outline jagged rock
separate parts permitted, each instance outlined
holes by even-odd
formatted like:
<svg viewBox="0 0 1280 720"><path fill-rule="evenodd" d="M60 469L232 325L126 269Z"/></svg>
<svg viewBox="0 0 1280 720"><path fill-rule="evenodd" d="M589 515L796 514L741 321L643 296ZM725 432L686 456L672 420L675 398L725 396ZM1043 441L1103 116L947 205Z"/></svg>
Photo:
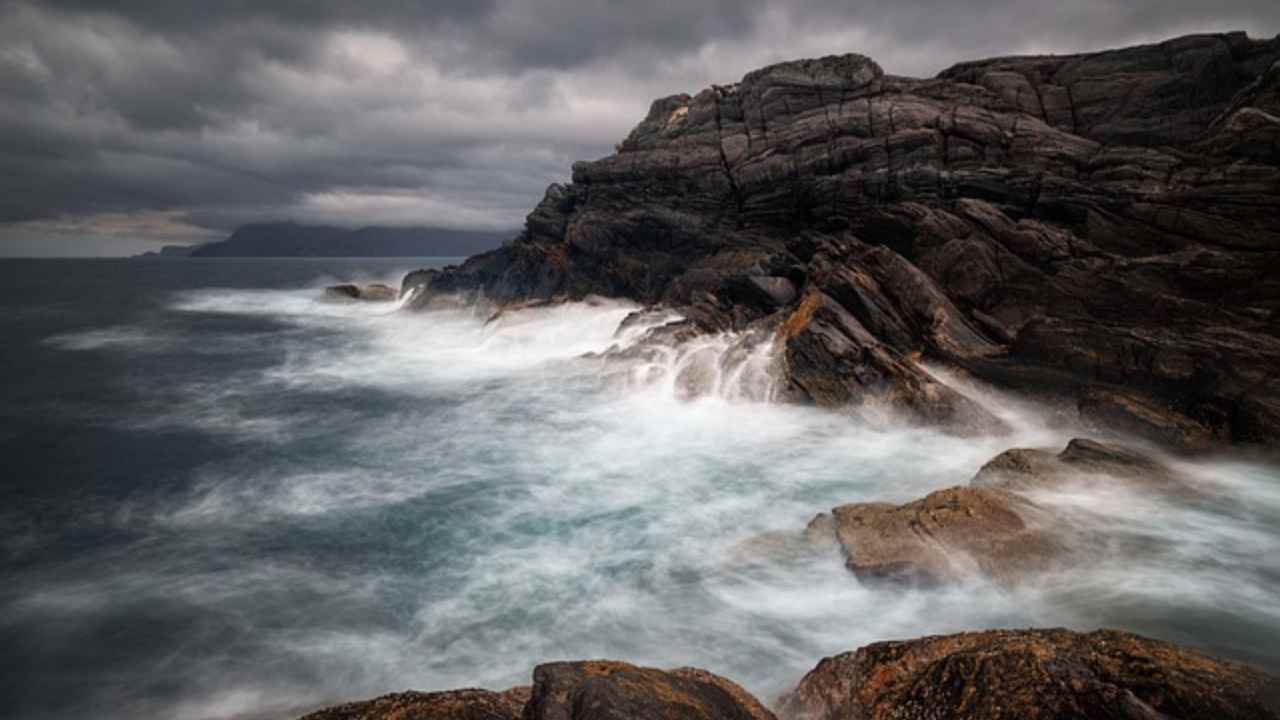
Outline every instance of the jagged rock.
<svg viewBox="0 0 1280 720"><path fill-rule="evenodd" d="M1205 720L1221 718L1269 720L1280 717L1280 686L1277 679L1251 667L1217 659L1164 642L1108 629L1084 634L1060 629L1042 630L997 630L878 643L822 660L779 705L783 720L866 720L894 718L965 718L973 720L1020 720L1024 718L1107 718L1133 720Z"/></svg>
<svg viewBox="0 0 1280 720"><path fill-rule="evenodd" d="M784 347L785 367L794 391L821 406L887 406L907 413L910 419L946 427L960 434L984 434L1006 430L1002 422L975 402L935 379L913 362L879 341L843 306L824 293L811 291L785 320L779 331Z"/></svg>
<svg viewBox="0 0 1280 720"><path fill-rule="evenodd" d="M395 301L399 296L399 291L385 284L377 283L362 286L347 283L325 287L325 297L334 300L358 300L382 302Z"/></svg>
<svg viewBox="0 0 1280 720"><path fill-rule="evenodd" d="M465 689L426 693L412 691L386 695L371 700L330 707L307 715L300 720L520 720L524 707L530 696L528 686L499 692L477 689Z"/></svg>
<svg viewBox="0 0 1280 720"><path fill-rule="evenodd" d="M1221 443L1280 442L1280 225L1280 155L1276 141L1280 38L1264 41L1230 33L1190 36L1138 47L1079 55L997 58L958 65L929 80L888 76L869 57L850 55L783 63L749 73L739 83L660 99L612 156L573 166L573 183L552 186L513 242L452 268L411 273L403 282L415 305L481 298L494 302L601 294L674 309L704 333L786 321L814 302L825 309L791 339L787 375L797 400L860 404L868 383L846 376L856 369L919 419L951 423L957 403L944 394L921 400L924 379L895 365L911 353L958 364L980 379L1015 388L1072 395L1089 417L1193 450Z"/></svg>
<svg viewBox="0 0 1280 720"><path fill-rule="evenodd" d="M774 715L742 688L730 681L703 670L688 668L665 671L618 662L594 661L549 663L534 668L532 696L524 712L525 720L622 720L633 719L678 720L774 720Z"/></svg>

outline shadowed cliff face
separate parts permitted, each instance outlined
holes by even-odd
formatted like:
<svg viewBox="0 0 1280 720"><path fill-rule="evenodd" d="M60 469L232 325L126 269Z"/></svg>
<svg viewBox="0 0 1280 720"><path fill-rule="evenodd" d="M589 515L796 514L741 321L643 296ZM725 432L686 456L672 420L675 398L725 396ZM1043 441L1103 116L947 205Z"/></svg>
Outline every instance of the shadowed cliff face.
<svg viewBox="0 0 1280 720"><path fill-rule="evenodd" d="M603 294L672 307L700 331L761 328L777 333L790 398L832 406L884 397L924 421L987 429L992 420L916 366L917 353L959 365L978 376L1007 386L1066 394L1086 418L1186 449L1280 439L1280 119L1280 39L1260 41L1236 33L1184 37L1152 45L1086 55L1006 58L961 64L930 80L888 76L868 57L850 55L784 63L753 71L736 84L660 99L611 157L574 165L572 185L551 185L518 239L445 271L413 272L403 283L420 306L449 295L504 303Z"/></svg>

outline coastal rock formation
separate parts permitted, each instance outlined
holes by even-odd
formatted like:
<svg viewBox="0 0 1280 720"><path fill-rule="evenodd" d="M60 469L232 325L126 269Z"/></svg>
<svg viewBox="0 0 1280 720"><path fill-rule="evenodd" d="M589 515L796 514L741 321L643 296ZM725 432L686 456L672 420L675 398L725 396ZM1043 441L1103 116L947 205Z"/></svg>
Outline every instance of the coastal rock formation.
<svg viewBox="0 0 1280 720"><path fill-rule="evenodd" d="M1280 165L1280 42L1229 33L1183 37L1155 44L1091 54L1000 58L960 64L928 80L889 76L871 59L855 54L781 63L748 73L741 82L659 99L612 156L574 165L572 184L551 186L514 241L449 269L412 272L403 283L420 306L451 296L497 303L603 294L675 309L702 333L768 323L777 329L789 398L829 405L887 401L919 421L977 428L993 420L931 379L915 362L916 355L953 364L999 385L1070 396L1085 418L1191 451L1219 444L1280 441Z"/></svg>
<svg viewBox="0 0 1280 720"><path fill-rule="evenodd" d="M1246 665L1216 659L1171 644L1108 629L1085 634L1060 629L975 632L878 643L822 660L777 706L781 720L875 720L893 718L971 718L975 720L1010 720L1026 718L1111 718L1133 720L1194 720L1207 719L1274 720L1280 716L1280 680ZM555 662L534 669L534 685L499 693L473 689L429 693L407 692L329 708L305 716L306 720L775 720L775 715L736 683L693 667L664 671L611 661Z"/></svg>
<svg viewBox="0 0 1280 720"><path fill-rule="evenodd" d="M786 720L875 720L891 718L967 718L973 720L1021 720L1025 718L1106 718L1134 720L1183 720L1221 718L1260 720L1280 717L1280 688L1277 679L1244 665L1218 660L1171 644L1109 629L1085 634L1059 629L1043 630L999 630L878 643L822 660L781 703L779 715Z"/></svg>
<svg viewBox="0 0 1280 720"><path fill-rule="evenodd" d="M325 287L325 298L333 300L359 300L381 302L388 302L395 301L399 296L399 291L385 284L375 283L363 286L347 283Z"/></svg>

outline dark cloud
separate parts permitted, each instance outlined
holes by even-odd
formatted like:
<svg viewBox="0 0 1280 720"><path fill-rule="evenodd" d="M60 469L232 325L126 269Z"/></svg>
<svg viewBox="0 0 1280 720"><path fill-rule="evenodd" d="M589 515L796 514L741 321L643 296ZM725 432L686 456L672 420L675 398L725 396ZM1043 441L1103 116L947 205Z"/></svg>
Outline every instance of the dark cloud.
<svg viewBox="0 0 1280 720"><path fill-rule="evenodd" d="M285 217L333 222L513 227L537 199L546 183L565 177L572 160L602 155L638 120L654 97L736 79L753 67L791 57L860 50L899 74L932 74L955 61L996 54L1088 50L1200 31L1243 29L1258 37L1280 31L1280 2L1251 0L1058 3L1050 0L867 0L863 1L663 0L645 3L563 0L387 2L225 0L208 4L157 0L103 3L69 0L0 3L0 254L46 242L64 249L78 241L105 253L137 250L138 243L199 239L249 220Z"/></svg>

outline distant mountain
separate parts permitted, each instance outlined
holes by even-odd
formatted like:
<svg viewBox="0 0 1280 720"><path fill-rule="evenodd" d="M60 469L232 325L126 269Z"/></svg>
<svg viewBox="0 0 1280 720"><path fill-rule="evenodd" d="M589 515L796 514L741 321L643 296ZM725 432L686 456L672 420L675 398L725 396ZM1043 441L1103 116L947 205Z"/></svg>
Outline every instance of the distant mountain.
<svg viewBox="0 0 1280 720"><path fill-rule="evenodd" d="M280 222L248 224L237 229L225 240L196 247L189 255L197 257L465 257L496 248L505 240L514 236L518 231L475 231L425 227L398 228L382 227L369 227L357 229Z"/></svg>
<svg viewBox="0 0 1280 720"><path fill-rule="evenodd" d="M188 257L201 246L194 245L167 245L162 247L159 251L148 251L131 257L137 259L175 259Z"/></svg>

